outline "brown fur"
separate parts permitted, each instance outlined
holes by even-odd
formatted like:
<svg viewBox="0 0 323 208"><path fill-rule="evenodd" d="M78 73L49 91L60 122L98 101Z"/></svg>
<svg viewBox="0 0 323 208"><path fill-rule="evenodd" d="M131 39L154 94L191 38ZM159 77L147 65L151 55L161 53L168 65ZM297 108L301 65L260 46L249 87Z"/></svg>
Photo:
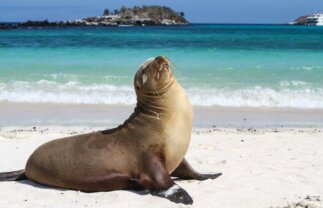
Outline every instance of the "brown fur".
<svg viewBox="0 0 323 208"><path fill-rule="evenodd" d="M165 57L158 57L138 69L134 82L138 101L134 112L126 122L117 128L103 131L54 140L40 146L30 157L26 165L26 176L36 182L55 187L85 191L106 191L122 189L134 189L139 185L149 189L159 189L170 187L173 183L169 176L179 165L183 160L189 144L192 126L193 115L191 106L182 88L176 81L169 68L170 62ZM147 76L147 80L144 84L143 76Z"/></svg>

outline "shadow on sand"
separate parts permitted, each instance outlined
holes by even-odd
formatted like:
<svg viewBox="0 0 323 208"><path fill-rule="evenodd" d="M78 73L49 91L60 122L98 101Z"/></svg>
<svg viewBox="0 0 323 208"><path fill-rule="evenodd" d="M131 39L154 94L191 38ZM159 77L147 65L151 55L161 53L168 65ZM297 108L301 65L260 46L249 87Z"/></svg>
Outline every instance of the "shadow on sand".
<svg viewBox="0 0 323 208"><path fill-rule="evenodd" d="M77 192L77 190L67 189L58 188L44 185L34 182L28 179L27 180L15 181L18 183L25 185L33 186L33 187L41 189L48 189L57 191L61 192L68 191L73 191ZM136 191L134 190L119 190L122 191L127 191L140 195L145 195L149 194L149 191L147 190ZM81 192L84 193L89 193L89 192ZM90 193L94 193L95 192L91 192ZM118 191L117 189L116 191Z"/></svg>

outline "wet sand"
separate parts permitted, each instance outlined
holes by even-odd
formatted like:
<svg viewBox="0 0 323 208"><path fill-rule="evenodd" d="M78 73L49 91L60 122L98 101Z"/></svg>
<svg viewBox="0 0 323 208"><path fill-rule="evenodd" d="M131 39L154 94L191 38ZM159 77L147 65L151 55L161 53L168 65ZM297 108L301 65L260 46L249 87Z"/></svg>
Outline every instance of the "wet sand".
<svg viewBox="0 0 323 208"><path fill-rule="evenodd" d="M113 105L79 105L45 104L15 103L5 102L0 102L0 127L10 126L57 125L79 126L80 125L95 127L95 126L114 127L120 124L131 115L135 106ZM257 128L280 127L285 127L314 128L323 127L323 109L313 109L269 108L240 108L218 107L194 107L193 109L195 114L194 125L195 128L209 128L213 127L238 128Z"/></svg>

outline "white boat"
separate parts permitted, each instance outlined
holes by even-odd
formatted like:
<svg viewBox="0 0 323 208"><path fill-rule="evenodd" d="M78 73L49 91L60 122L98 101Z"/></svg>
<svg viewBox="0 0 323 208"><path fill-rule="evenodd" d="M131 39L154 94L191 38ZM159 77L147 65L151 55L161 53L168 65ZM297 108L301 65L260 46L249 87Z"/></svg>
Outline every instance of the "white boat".
<svg viewBox="0 0 323 208"><path fill-rule="evenodd" d="M315 13L311 15L306 18L306 25L313 26L323 26L323 13Z"/></svg>

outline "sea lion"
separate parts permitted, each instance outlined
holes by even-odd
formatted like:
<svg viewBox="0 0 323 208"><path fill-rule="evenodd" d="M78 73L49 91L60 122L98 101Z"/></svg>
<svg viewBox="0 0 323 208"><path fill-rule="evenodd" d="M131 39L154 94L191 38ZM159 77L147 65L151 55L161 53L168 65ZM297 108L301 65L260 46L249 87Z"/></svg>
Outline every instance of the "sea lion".
<svg viewBox="0 0 323 208"><path fill-rule="evenodd" d="M193 200L188 193L174 182L171 177L178 177L184 179L194 179L201 180L217 178L222 173L210 174L200 174L191 167L184 157L189 145L193 120L193 114L191 105L183 89L178 83L172 73L169 59L160 56L149 59L141 65L134 78L134 85L137 98L137 104L133 113L123 124L116 128L54 140L44 144L37 148L29 158L24 170L4 173L0 174L0 180L16 180L29 179L38 183L54 187L77 190L88 192L108 191L126 189L131 189L135 190L146 189L153 195L163 197L177 203L192 204Z"/></svg>

